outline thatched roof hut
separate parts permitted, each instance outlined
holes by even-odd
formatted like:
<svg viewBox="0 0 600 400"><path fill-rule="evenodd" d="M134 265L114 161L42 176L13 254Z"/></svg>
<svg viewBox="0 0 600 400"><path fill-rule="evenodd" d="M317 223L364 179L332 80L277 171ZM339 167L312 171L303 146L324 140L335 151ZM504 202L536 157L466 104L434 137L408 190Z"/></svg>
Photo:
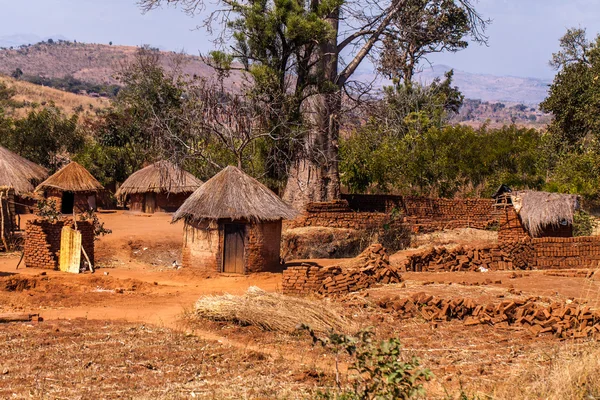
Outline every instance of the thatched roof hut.
<svg viewBox="0 0 600 400"><path fill-rule="evenodd" d="M167 161L159 161L139 170L131 175L120 187L116 193L117 197L122 197L133 194L154 192L155 193L170 193L174 194L185 193L192 193L202 185L202 181L183 169L179 168Z"/></svg>
<svg viewBox="0 0 600 400"><path fill-rule="evenodd" d="M542 236L546 228L558 229L562 226L572 226L575 212L580 208L579 197L577 195L553 193L537 191L523 190L525 191L514 191L506 195L510 197L512 203L524 226L531 236L536 237Z"/></svg>
<svg viewBox="0 0 600 400"><path fill-rule="evenodd" d="M206 182L189 197L175 214L173 218L173 222L183 219L185 223L184 245L182 255L183 265L209 272L244 273L277 270L280 266L280 252L282 220L294 218L297 212L261 183L235 167L229 166Z"/></svg>
<svg viewBox="0 0 600 400"><path fill-rule="evenodd" d="M8 187L14 189L15 194L19 195L33 192L36 184L48 177L48 172L45 168L30 161L20 156L1 146L0 147L0 187Z"/></svg>
<svg viewBox="0 0 600 400"><path fill-rule="evenodd" d="M77 193L78 192L97 192L104 189L102 185L93 177L89 171L76 162L72 161L67 165L51 176L39 185L36 189L36 191L40 191L48 189L57 189L60 191Z"/></svg>
<svg viewBox="0 0 600 400"><path fill-rule="evenodd" d="M199 222L205 220L246 220L254 222L263 221L276 221L284 219L292 219L297 215L297 211L287 204L273 192L257 180L249 176L236 167L228 166L205 183L189 197L173 217L173 222L183 219L187 222Z"/></svg>

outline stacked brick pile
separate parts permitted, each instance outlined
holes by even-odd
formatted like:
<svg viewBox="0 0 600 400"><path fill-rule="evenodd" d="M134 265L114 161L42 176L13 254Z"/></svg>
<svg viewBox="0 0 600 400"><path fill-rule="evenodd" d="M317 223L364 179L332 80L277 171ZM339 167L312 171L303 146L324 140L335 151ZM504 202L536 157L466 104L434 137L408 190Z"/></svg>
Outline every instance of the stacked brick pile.
<svg viewBox="0 0 600 400"><path fill-rule="evenodd" d="M396 269L390 265L388 256L385 249L380 245L373 245L366 250L353 261L356 265L349 267L337 266L323 267L316 265L305 264L298 266L288 267L283 274L283 293L290 295L306 295L310 293L316 293L327 296L344 294L368 288L378 283L398 283L402 280L400 275Z"/></svg>
<svg viewBox="0 0 600 400"><path fill-rule="evenodd" d="M305 212L294 220L285 222L285 228L293 228L315 226L362 230L376 227L380 227L389 220L389 214L381 212L355 212L350 209L346 200L341 200L330 202L308 203Z"/></svg>
<svg viewBox="0 0 600 400"><path fill-rule="evenodd" d="M32 268L53 269L58 269L60 251L61 233L63 226L74 226L72 218L53 222L42 220L38 220L28 221L26 225L26 234L24 248L24 259L26 267ZM94 263L94 232L93 223L86 221L77 221L78 230L82 232L82 245L86 252L92 263Z"/></svg>
<svg viewBox="0 0 600 400"><path fill-rule="evenodd" d="M453 249L449 249L444 247L439 247L409 256L402 267L403 271L418 272L470 271L475 271L484 268L490 270L509 270L514 269L513 263L507 259L504 253L498 247L482 247L478 248L458 247Z"/></svg>
<svg viewBox="0 0 600 400"><path fill-rule="evenodd" d="M532 239L532 244L534 251L533 257L535 261L536 268L541 269L583 268L598 268L600 265L600 236L591 236L589 237L573 237L565 238L549 237Z"/></svg>
<svg viewBox="0 0 600 400"><path fill-rule="evenodd" d="M403 199L405 219L412 227L414 232L421 233L426 233L448 229L467 228L486 229L498 223L497 213L494 208L494 200L488 199L448 199L404 196Z"/></svg>
<svg viewBox="0 0 600 400"><path fill-rule="evenodd" d="M528 329L535 336L544 333L550 333L559 338L576 338L593 337L600 341L600 311L595 311L584 305L575 303L566 304L557 302L546 305L540 303L540 298L534 298L506 300L497 304L490 303L483 306L472 299L464 298L442 299L423 293L418 293L406 298L396 297L392 299L383 299L379 301L379 306L404 318L420 316L429 321L447 321L453 319L463 320L466 326L484 324L502 327L517 326Z"/></svg>

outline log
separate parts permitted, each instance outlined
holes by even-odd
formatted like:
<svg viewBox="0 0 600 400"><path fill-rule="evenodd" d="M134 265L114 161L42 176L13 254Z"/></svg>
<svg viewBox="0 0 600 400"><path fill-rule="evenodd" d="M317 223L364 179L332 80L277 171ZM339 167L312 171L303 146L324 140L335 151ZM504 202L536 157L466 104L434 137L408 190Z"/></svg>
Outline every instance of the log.
<svg viewBox="0 0 600 400"><path fill-rule="evenodd" d="M39 319L39 314L31 314L5 313L0 313L0 323L21 322L28 322L32 321L34 317L38 317Z"/></svg>

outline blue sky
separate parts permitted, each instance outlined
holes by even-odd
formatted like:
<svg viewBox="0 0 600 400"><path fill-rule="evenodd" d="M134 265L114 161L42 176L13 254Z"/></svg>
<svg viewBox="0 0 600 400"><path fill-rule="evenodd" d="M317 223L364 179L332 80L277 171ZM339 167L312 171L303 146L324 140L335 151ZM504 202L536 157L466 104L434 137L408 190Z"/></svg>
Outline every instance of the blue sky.
<svg viewBox="0 0 600 400"><path fill-rule="evenodd" d="M0 36L19 34L32 34L42 37L60 34L70 39L87 42L133 45L149 44L171 50L183 50L193 54L213 48L209 36L203 31L194 30L200 19L192 19L177 9L162 9L143 15L137 6L135 0L32 0L26 1L0 0L0 14L3 18L0 27ZM600 0L480 0L476 8L485 16L494 20L488 31L489 47L473 45L468 49L459 53L435 56L431 60L437 64L444 64L468 72L546 78L553 78L554 72L548 65L551 54L558 49L558 39L568 27L577 26L586 27L590 36L600 32Z"/></svg>

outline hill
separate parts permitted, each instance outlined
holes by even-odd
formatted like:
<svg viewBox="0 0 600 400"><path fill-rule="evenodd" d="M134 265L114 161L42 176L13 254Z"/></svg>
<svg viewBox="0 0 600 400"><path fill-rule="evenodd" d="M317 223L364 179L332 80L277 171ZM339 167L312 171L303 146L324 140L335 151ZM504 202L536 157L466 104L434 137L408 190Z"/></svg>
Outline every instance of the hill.
<svg viewBox="0 0 600 400"><path fill-rule="evenodd" d="M0 75L0 82L15 90L15 95L13 99L19 106L14 113L18 116L23 116L29 111L41 105L47 104L52 102L67 115L71 115L77 111L87 114L94 115L94 110L107 107L110 104L108 99L70 93L55 89L13 79L9 77Z"/></svg>
<svg viewBox="0 0 600 400"><path fill-rule="evenodd" d="M14 49L6 49L0 50L0 73L9 75L18 68L22 70L25 75L53 78L60 78L71 76L86 82L107 85L118 83L114 75L121 65L134 57L137 47L129 46L115 46L99 44L76 43L67 41L58 41L53 43L43 42L32 45L27 45ZM172 68L176 60L182 60L182 73L206 77L215 77L214 71L197 56L179 54L174 52L162 52L162 64L167 68ZM240 88L242 81L240 74L232 73L231 77L225 80L225 85L231 89Z"/></svg>

